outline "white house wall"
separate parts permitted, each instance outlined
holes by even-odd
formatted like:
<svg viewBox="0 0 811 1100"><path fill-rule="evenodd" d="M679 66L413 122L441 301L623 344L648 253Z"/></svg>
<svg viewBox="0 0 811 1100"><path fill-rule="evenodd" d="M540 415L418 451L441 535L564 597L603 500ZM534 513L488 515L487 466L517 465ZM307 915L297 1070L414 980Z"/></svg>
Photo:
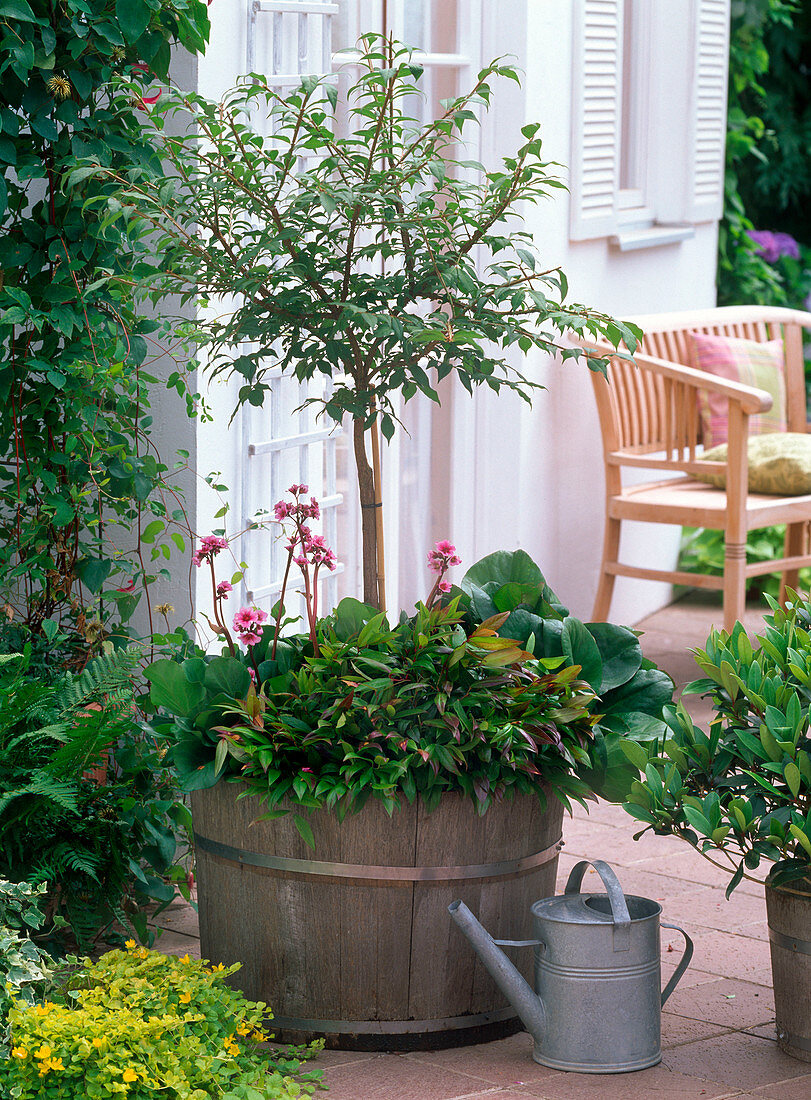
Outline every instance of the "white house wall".
<svg viewBox="0 0 811 1100"><path fill-rule="evenodd" d="M515 364L547 387L530 410L514 396L477 398L475 413L460 404L456 438L468 441L457 459L455 529L473 538L467 552L476 558L495 549L522 546L539 562L552 586L577 615L589 618L595 592L603 538L604 478L599 426L587 367L570 361L564 366L535 351ZM570 298L623 318L647 312L715 305L716 222L696 225L693 237L680 243L622 253L603 240L570 242L568 197L560 191L558 197L526 210L526 222L543 254L545 266L561 265L569 278ZM526 72L521 116L508 119L500 112L486 153L510 152L522 123L540 120L546 159L568 165L572 158L572 72L574 4L567 0L536 0L512 4L502 2L487 6L484 37L490 55L517 54ZM623 526L623 557L634 564L675 563L681 528L635 524ZM610 618L632 624L671 599L670 586L618 578ZM463 469L472 459L477 475L468 492ZM686 5L673 3L670 15L686 11Z"/></svg>

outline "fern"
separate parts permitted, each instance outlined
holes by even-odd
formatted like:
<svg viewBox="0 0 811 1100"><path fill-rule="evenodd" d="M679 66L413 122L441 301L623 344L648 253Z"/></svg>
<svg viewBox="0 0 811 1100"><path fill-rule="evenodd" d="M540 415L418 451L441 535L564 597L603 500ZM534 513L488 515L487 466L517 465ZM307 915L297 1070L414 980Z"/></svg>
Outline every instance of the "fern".
<svg viewBox="0 0 811 1100"><path fill-rule="evenodd" d="M0 820L12 803L27 796L48 800L55 806L68 813L78 814L77 792L75 784L55 777L42 768L32 773L28 783L5 792L0 797ZM9 828L25 820L26 815L24 811L15 817L14 822L0 821L0 837ZM42 814L42 808L34 804L29 807L29 812Z"/></svg>
<svg viewBox="0 0 811 1100"><path fill-rule="evenodd" d="M92 659L80 674L67 673L64 684L55 697L55 706L62 715L73 714L95 703L122 707L133 701L133 676L140 660L140 652L137 647L131 647L101 654Z"/></svg>

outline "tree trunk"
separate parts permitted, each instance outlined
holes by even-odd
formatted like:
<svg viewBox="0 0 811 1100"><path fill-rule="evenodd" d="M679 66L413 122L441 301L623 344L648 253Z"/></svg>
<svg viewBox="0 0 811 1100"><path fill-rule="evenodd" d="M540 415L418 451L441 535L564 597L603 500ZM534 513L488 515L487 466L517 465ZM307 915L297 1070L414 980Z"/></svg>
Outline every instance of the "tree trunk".
<svg viewBox="0 0 811 1100"><path fill-rule="evenodd" d="M363 598L364 602L379 608L380 604L377 571L377 533L376 512L378 511L374 473L366 455L364 424L362 419L353 417L353 437L361 511L362 526Z"/></svg>

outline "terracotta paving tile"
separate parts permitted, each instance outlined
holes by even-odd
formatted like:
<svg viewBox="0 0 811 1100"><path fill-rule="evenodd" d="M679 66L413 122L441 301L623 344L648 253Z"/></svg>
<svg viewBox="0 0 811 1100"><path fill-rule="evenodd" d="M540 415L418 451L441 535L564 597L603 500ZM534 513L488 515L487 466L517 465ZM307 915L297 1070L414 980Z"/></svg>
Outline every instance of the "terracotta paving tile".
<svg viewBox="0 0 811 1100"><path fill-rule="evenodd" d="M199 936L199 926L198 915L194 908L184 901L175 903L152 919L151 923L158 927L191 936Z"/></svg>
<svg viewBox="0 0 811 1100"><path fill-rule="evenodd" d="M731 875L717 869L699 854L693 851L686 843L682 843L680 851L676 851L665 860L657 861L656 866L650 865L646 861L640 864L641 869L650 870L660 874L698 883L720 887L725 890ZM740 893L751 894L763 897L763 887L761 883L744 880L735 890L732 895L732 900Z"/></svg>
<svg viewBox="0 0 811 1100"><path fill-rule="evenodd" d="M663 1012L661 1024L661 1035L662 1049L666 1050L672 1047L705 1039L715 1036L729 1033L729 1029L716 1023L708 1022L702 1019L692 1019L676 1015L669 1012Z"/></svg>
<svg viewBox="0 0 811 1100"><path fill-rule="evenodd" d="M666 1013L708 1022L735 1029L748 1029L771 1022L774 1017L774 1002L771 988L744 981L722 978L691 987L677 987L666 1003Z"/></svg>
<svg viewBox="0 0 811 1100"><path fill-rule="evenodd" d="M809 1066L782 1053L775 1042L741 1032L733 1033L669 1049L664 1056L665 1063L675 1071L721 1083L733 1088L753 1090L768 1085L807 1075Z"/></svg>
<svg viewBox="0 0 811 1100"><path fill-rule="evenodd" d="M324 1075L324 1083L329 1087L328 1100L459 1100L464 1097L491 1096L501 1091L500 1087L444 1067L415 1061L409 1056L390 1054L379 1054L360 1062L353 1062L328 1068Z"/></svg>
<svg viewBox="0 0 811 1100"><path fill-rule="evenodd" d="M811 1095L811 1072L808 1075L790 1080L764 1086L755 1090L751 1095L753 1100L807 1100Z"/></svg>
<svg viewBox="0 0 811 1100"><path fill-rule="evenodd" d="M154 949L164 954L173 954L182 956L188 953L193 958L201 958L199 938L170 931L161 931L154 945Z"/></svg>
<svg viewBox="0 0 811 1100"><path fill-rule="evenodd" d="M548 1081L513 1090L515 1095L550 1100L720 1100L735 1093L727 1085L697 1078L674 1070L662 1063L650 1069L626 1074L602 1075L566 1073Z"/></svg>
<svg viewBox="0 0 811 1100"><path fill-rule="evenodd" d="M432 1052L418 1052L406 1055L406 1059L443 1069L450 1069L467 1074L489 1084L507 1087L532 1083L554 1076L558 1072L533 1061L533 1040L525 1031L505 1039L472 1047Z"/></svg>
<svg viewBox="0 0 811 1100"><path fill-rule="evenodd" d="M675 898L668 906L667 919L686 926L688 931L692 928L704 928L712 930L737 931L766 920L765 897L734 893L728 901L723 891L705 886Z"/></svg>
<svg viewBox="0 0 811 1100"><path fill-rule="evenodd" d="M736 934L721 932L708 932L697 937L694 961L697 968L724 977L737 978L763 985L771 986L771 965L769 943Z"/></svg>

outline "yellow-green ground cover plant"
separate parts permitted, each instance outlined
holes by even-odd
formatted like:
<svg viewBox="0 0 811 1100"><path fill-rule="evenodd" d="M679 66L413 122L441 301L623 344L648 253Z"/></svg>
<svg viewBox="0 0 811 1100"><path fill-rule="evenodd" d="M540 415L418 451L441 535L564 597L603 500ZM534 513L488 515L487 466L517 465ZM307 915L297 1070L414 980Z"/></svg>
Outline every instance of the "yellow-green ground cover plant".
<svg viewBox="0 0 811 1100"><path fill-rule="evenodd" d="M238 967L209 966L205 961L162 955L128 941L126 950L112 950L95 963L85 960L76 967L52 999L32 1005L18 1000L8 1013L5 1057L0 1063L0 1095L18 1100L87 1100L125 1096L130 1100L160 1097L170 1100L275 1100L312 1095L321 1073L302 1067L320 1045L271 1052L265 1045L270 1036L263 1030L271 1014L263 1002L251 1002L225 982Z"/></svg>

